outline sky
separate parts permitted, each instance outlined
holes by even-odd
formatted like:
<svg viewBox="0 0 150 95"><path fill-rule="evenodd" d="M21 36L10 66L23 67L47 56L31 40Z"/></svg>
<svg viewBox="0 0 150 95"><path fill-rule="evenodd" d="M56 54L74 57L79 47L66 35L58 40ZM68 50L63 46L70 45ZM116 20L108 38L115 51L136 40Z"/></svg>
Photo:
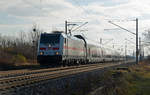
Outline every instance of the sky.
<svg viewBox="0 0 150 95"><path fill-rule="evenodd" d="M96 42L95 43L99 42L100 38L104 39L102 41L104 45L112 48L113 43L116 49L124 48L126 42L128 49L128 53L132 53L135 48L135 45L130 42L124 39L133 40L131 41L135 42L135 35L132 35L132 34L120 29L115 29L119 27L117 27L109 23L108 22L108 21L112 21L112 22L121 26L133 32L135 32L135 19L138 18L139 20L139 36L143 38L142 33L150 27L149 22L150 24L150 1L148 0L0 0L0 33L3 35L7 35L16 36L20 31L24 31L26 32L31 31L32 26L36 24L37 26L45 32L50 32L53 30L60 30L64 31L65 21L72 22L82 22L82 23L78 23L79 25L86 22L89 22L79 30L74 32L73 34L82 34L92 42ZM72 27L76 29L77 26ZM86 30L84 31L79 31L81 30Z"/></svg>

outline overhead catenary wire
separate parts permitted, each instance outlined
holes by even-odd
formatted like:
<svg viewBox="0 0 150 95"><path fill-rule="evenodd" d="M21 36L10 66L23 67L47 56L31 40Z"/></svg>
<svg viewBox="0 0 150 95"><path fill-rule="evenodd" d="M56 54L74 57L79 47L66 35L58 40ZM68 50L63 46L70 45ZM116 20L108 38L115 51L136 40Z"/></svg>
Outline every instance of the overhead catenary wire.
<svg viewBox="0 0 150 95"><path fill-rule="evenodd" d="M79 26L73 30L72 31L72 32L80 28L89 22L85 22L85 23Z"/></svg>
<svg viewBox="0 0 150 95"><path fill-rule="evenodd" d="M99 41L96 41L92 39L90 39L84 36L84 38L95 43L100 45L101 47L105 46L102 44L101 46ZM105 45L106 48L112 48L113 49L111 46Z"/></svg>
<svg viewBox="0 0 150 95"><path fill-rule="evenodd" d="M78 6L78 7L84 11L86 12L84 13L88 13L86 14L90 16L90 13L86 10L88 9L86 9L82 6L81 6L77 0L74 0L74 1ZM105 17L109 17L109 18L111 17L107 16ZM120 34L119 33L119 35L120 35Z"/></svg>

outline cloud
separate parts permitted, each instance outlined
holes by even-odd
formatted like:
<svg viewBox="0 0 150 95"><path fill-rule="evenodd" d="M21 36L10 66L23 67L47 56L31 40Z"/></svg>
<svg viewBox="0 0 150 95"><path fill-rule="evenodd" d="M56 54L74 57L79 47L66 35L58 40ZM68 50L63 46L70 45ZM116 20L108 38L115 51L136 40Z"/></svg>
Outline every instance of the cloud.
<svg viewBox="0 0 150 95"><path fill-rule="evenodd" d="M111 38L115 39L115 42L121 43L125 40L124 39L129 37L133 37L132 34L128 33L123 30L106 32L104 29L118 28L108 23L108 19L111 20L115 19L128 20L135 19L136 17L139 18L139 32L143 33L145 28L150 27L149 25L150 21L150 1L146 0L93 0L75 0L78 2L67 0L1 0L0 3L0 31L18 31L23 29L28 30L32 27L33 24L38 24L40 28L41 28L45 31L49 31L56 27L57 28L63 30L64 30L64 22L65 20L70 21L78 21L87 22L88 20L88 24L85 27L89 30L84 33L85 36L98 42L100 38ZM134 32L135 30L135 23L134 21L128 22L117 22L113 22L116 23Z"/></svg>

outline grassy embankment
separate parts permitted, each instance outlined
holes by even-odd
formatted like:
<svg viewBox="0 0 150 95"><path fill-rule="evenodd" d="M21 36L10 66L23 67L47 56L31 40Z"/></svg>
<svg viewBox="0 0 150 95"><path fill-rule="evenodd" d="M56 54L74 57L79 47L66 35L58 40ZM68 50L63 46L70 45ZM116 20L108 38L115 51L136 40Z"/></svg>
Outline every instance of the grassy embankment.
<svg viewBox="0 0 150 95"><path fill-rule="evenodd" d="M103 82L103 89L101 89L101 90L94 93L94 95L150 95L150 61L144 61L146 62L142 62L138 65L134 65L125 70L112 70L105 72L105 73L101 81L102 84ZM88 94L91 95L91 94L92 93Z"/></svg>
<svg viewBox="0 0 150 95"><path fill-rule="evenodd" d="M146 61L148 62L141 62L139 65L134 67L134 66L130 68L131 72L127 73L125 77L127 82L128 82L128 85L129 87L127 91L130 93L127 95L150 95L150 61Z"/></svg>

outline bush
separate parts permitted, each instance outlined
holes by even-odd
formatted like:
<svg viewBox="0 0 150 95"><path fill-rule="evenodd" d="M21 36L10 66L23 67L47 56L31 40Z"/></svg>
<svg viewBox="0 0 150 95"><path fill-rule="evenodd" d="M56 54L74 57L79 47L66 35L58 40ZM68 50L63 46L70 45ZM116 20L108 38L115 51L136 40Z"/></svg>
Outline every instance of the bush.
<svg viewBox="0 0 150 95"><path fill-rule="evenodd" d="M14 56L12 60L14 64L15 62L15 64L18 63L26 63L27 61L26 57L22 56L24 55L18 54Z"/></svg>

